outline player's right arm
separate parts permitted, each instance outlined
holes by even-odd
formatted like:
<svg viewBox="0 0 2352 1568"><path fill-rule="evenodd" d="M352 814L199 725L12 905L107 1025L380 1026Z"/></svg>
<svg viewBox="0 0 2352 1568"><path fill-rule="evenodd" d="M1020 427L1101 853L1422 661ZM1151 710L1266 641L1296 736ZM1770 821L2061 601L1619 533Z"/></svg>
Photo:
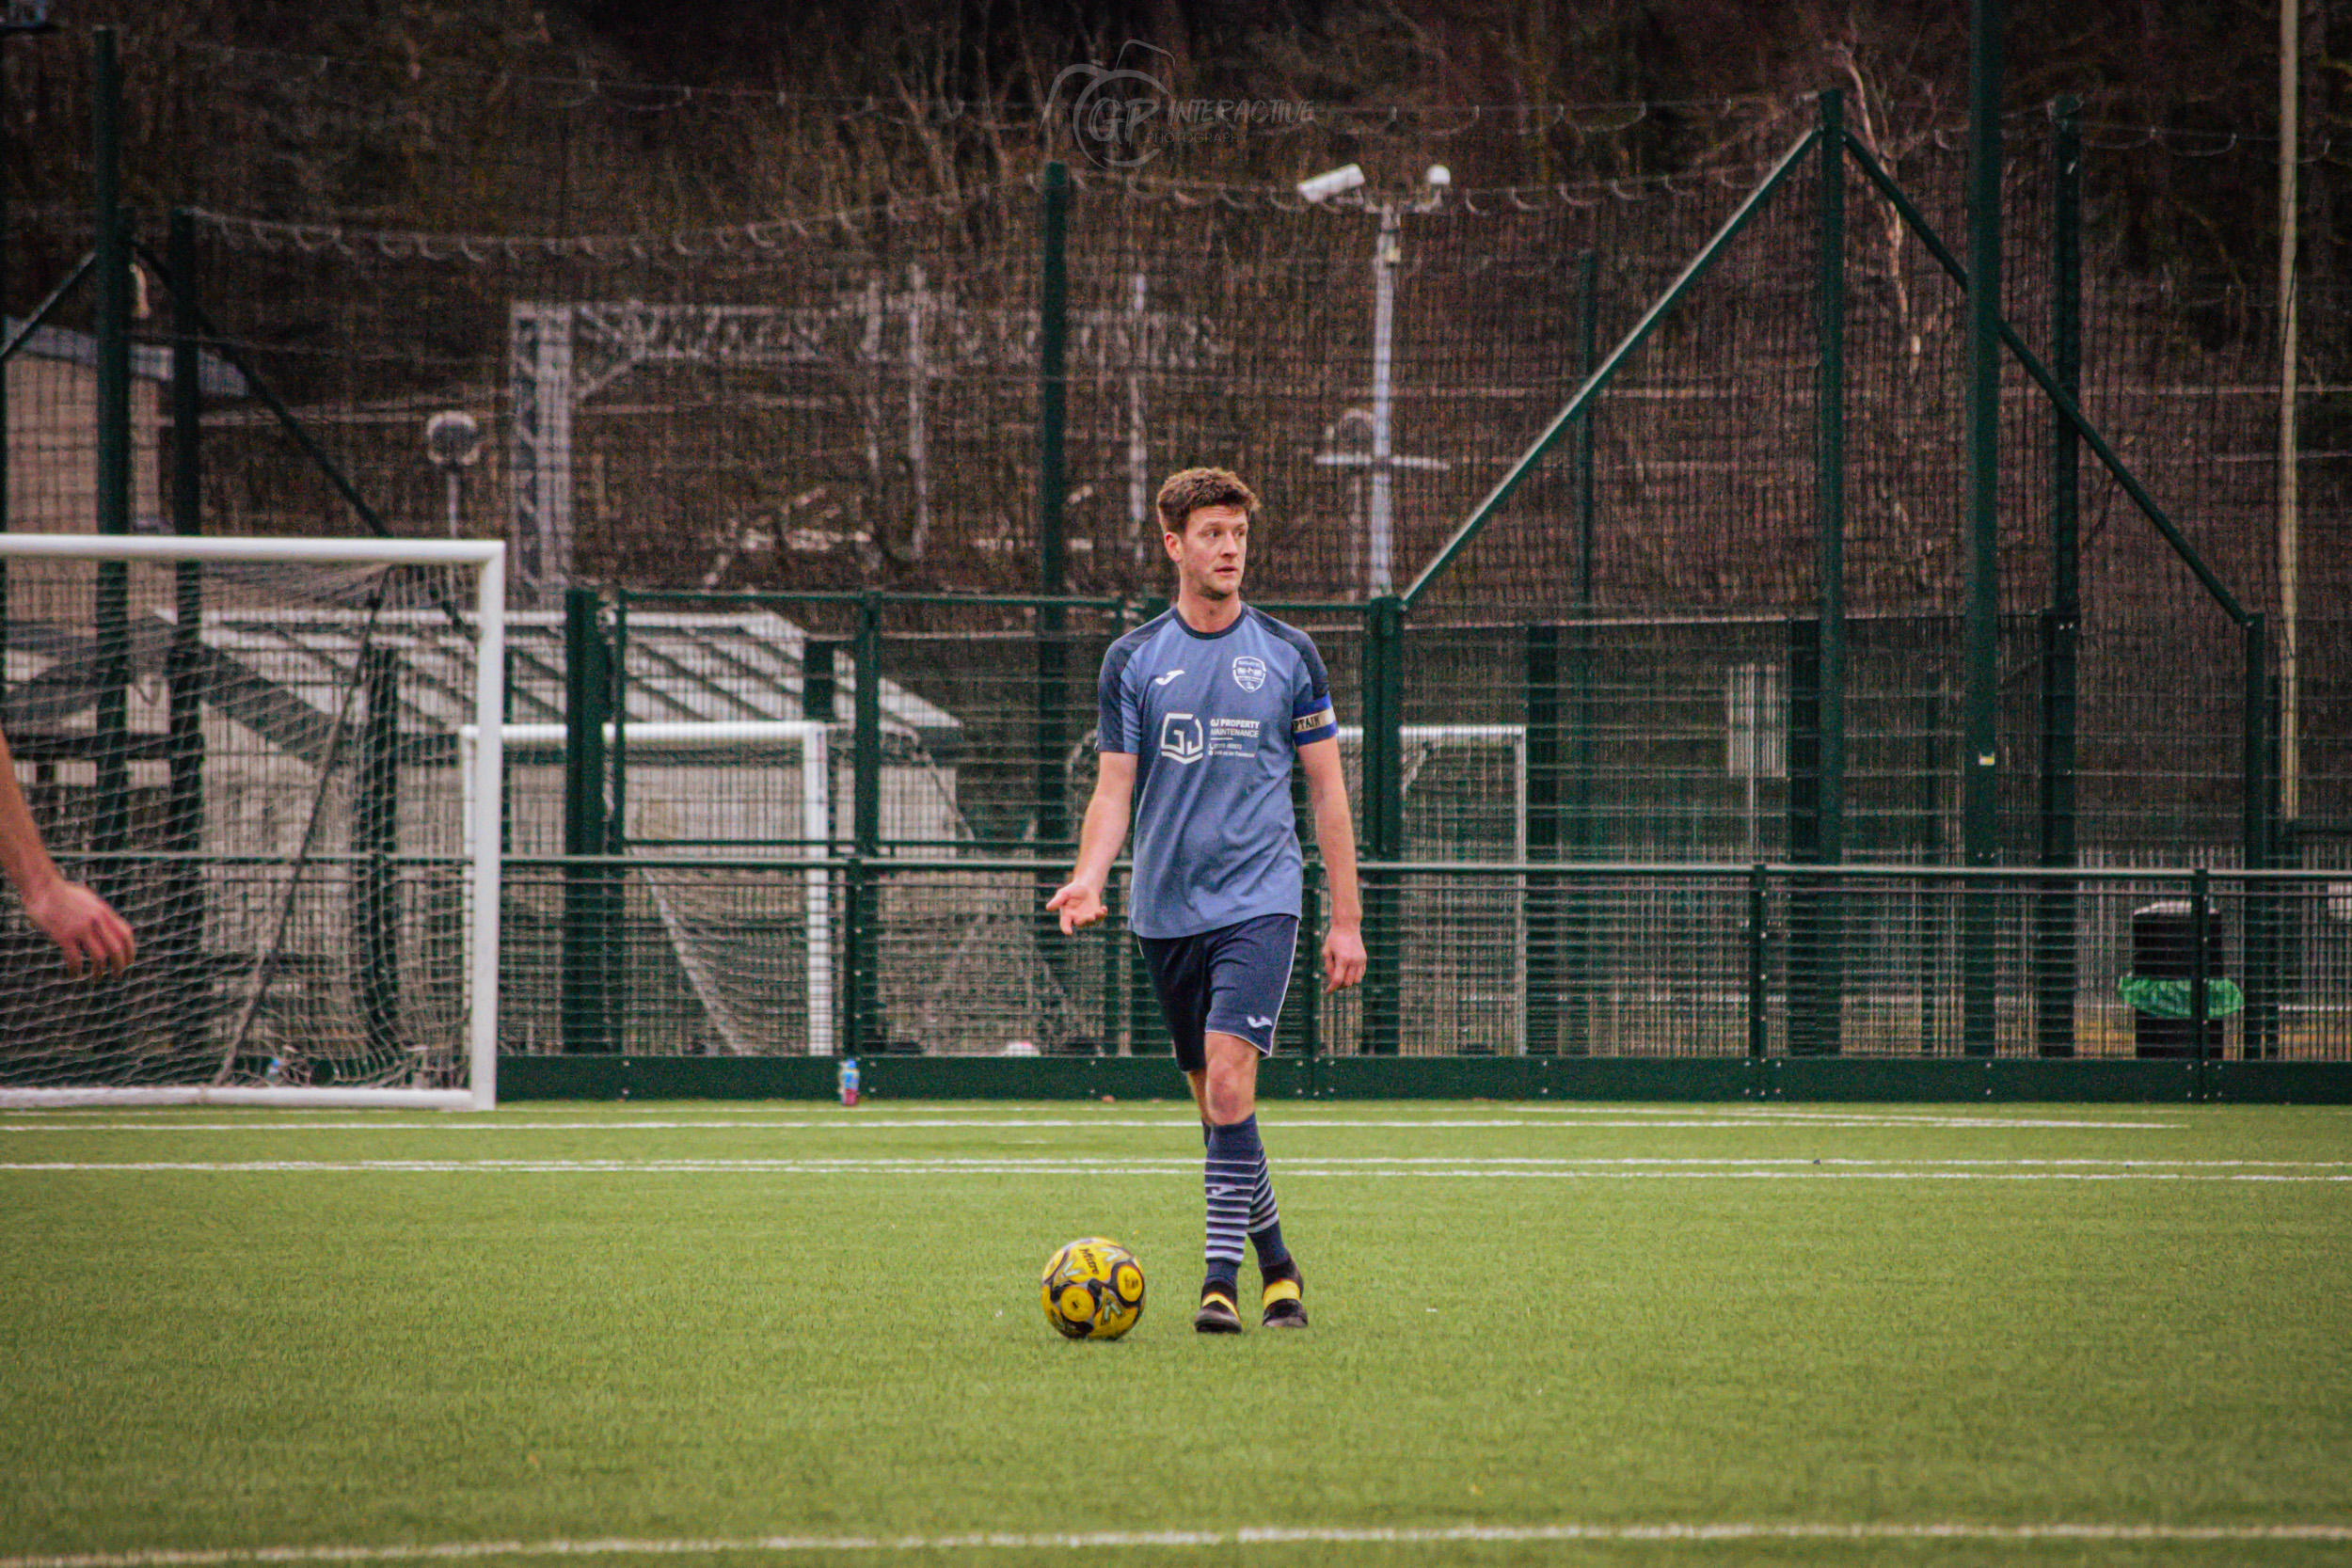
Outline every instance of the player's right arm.
<svg viewBox="0 0 2352 1568"><path fill-rule="evenodd" d="M1046 908L1058 913L1065 936L1103 920L1107 912L1101 894L1129 829L1141 729L1139 689L1126 678L1137 646L1132 634L1115 642L1105 656L1098 679L1097 782L1083 822L1079 856L1071 880L1049 899Z"/></svg>
<svg viewBox="0 0 2352 1568"><path fill-rule="evenodd" d="M1061 931L1067 935L1101 921L1107 912L1102 896L1110 868L1125 840L1130 822L1136 758L1134 754L1105 752L1098 756L1098 780L1083 823L1079 854L1072 880L1054 895L1046 907L1059 913Z"/></svg>

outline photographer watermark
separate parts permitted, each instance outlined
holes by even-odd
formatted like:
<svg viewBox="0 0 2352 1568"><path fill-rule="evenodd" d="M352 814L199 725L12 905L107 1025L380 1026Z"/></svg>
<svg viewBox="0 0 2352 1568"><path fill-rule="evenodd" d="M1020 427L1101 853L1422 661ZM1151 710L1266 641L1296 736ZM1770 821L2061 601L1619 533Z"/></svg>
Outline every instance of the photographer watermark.
<svg viewBox="0 0 2352 1568"><path fill-rule="evenodd" d="M1065 68L1053 82L1041 117L1049 124L1066 114L1072 136L1088 159L1105 168L1133 169L1150 163L1171 144L1191 135L1246 130L1289 131L1314 123L1313 104L1297 100L1180 98L1164 84L1174 56L1152 45L1132 40L1122 46L1111 67L1087 61Z"/></svg>

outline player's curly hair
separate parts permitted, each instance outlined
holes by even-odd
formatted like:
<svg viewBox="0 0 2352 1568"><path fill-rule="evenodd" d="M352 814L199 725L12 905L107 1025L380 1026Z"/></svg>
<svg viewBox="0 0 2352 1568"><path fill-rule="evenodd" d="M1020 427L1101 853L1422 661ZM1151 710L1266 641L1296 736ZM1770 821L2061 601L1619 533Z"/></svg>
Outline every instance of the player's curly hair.
<svg viewBox="0 0 2352 1568"><path fill-rule="evenodd" d="M1253 517L1258 508L1258 498L1233 471L1219 467L1193 467L1172 474L1157 492L1156 508L1165 531L1182 534L1192 513L1206 507L1235 506Z"/></svg>

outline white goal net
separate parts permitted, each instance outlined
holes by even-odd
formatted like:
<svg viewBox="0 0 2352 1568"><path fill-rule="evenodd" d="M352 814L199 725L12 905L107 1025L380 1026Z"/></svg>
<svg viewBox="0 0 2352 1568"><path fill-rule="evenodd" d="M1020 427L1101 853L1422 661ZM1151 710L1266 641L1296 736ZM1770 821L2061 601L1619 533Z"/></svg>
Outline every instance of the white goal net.
<svg viewBox="0 0 2352 1568"><path fill-rule="evenodd" d="M841 1031L836 997L835 876L828 858L841 831L834 801L848 791L828 724L803 721L641 722L604 726L604 746L625 759L623 868L609 883L600 919L578 917L561 882L516 879L508 882L506 939L511 949L548 951L561 945L566 927L597 956L602 1043L622 1051L694 1049L722 1055L834 1054ZM566 733L564 725L510 723L504 727L509 795L517 837L562 821ZM565 1049L564 1004L556 963L526 964L508 1006L508 1037L524 1049ZM809 861L808 870L779 878L771 863L778 859Z"/></svg>
<svg viewBox="0 0 2352 1568"><path fill-rule="evenodd" d="M503 546L475 542L180 539L0 535L0 636L6 639L1 720L21 786L63 872L106 896L134 927L139 958L119 980L72 981L57 953L11 909L0 922L0 1104L238 1101L486 1107L495 1101L501 762L498 744L461 744L464 732L498 736L502 700Z"/></svg>
<svg viewBox="0 0 2352 1568"><path fill-rule="evenodd" d="M1528 899L1523 877L1409 877L1397 888L1394 912L1399 989L1411 1015L1407 1021L1446 1019L1446 1029L1467 1051L1509 1055L1524 1050ZM1524 863L1528 850L1528 759L1524 726L1514 723L1406 724L1400 727L1404 859L1416 862ZM1360 728L1343 725L1339 738L1359 823L1362 819ZM1343 1035L1331 1043L1341 1051L1352 1044Z"/></svg>

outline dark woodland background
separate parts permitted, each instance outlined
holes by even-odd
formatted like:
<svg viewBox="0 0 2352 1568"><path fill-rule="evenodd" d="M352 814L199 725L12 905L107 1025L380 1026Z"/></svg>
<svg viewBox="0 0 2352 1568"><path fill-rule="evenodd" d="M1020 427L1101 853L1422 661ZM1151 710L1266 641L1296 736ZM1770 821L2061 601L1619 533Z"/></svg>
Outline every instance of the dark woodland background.
<svg viewBox="0 0 2352 1568"><path fill-rule="evenodd" d="M1153 165L1156 176L1285 182L1354 158L1377 181L1412 179L1437 154L1461 183L1483 186L1686 170L1752 159L1788 140L1813 90L1843 87L1863 135L1894 158L1964 119L1967 7L1959 0L1259 0L925 5L888 0L665 5L626 0L536 6L504 0L59 0L55 14L69 31L114 22L128 40L133 198L151 212L186 200L278 216L334 216L483 232L577 232L584 224L638 229L841 207L1007 178L1070 151L1067 119L1041 114L1058 74L1078 61L1145 68L1178 98L1295 101L1315 106L1311 130L1187 138ZM2279 9L2251 0L2022 0L2008 7L2006 102L2019 113L2074 93L2093 125L2156 129L2199 147L2276 136ZM2226 158L2171 160L2135 198L2138 263L2259 283L2276 270L2275 187ZM2303 0L2304 278L2316 289L2341 279L2349 214L2339 212L2352 25L2340 0ZM64 90L63 38L11 47L14 194L71 200L83 156L82 105ZM585 145L539 148L514 110L562 87L580 110L561 135ZM278 89L221 102L220 87L256 72L220 50L284 52L281 73ZM1609 104L1648 106L1621 135L1588 135L1625 118L1587 112ZM340 78L331 107L305 88L329 73ZM1574 106L1557 124L1520 106Z"/></svg>

